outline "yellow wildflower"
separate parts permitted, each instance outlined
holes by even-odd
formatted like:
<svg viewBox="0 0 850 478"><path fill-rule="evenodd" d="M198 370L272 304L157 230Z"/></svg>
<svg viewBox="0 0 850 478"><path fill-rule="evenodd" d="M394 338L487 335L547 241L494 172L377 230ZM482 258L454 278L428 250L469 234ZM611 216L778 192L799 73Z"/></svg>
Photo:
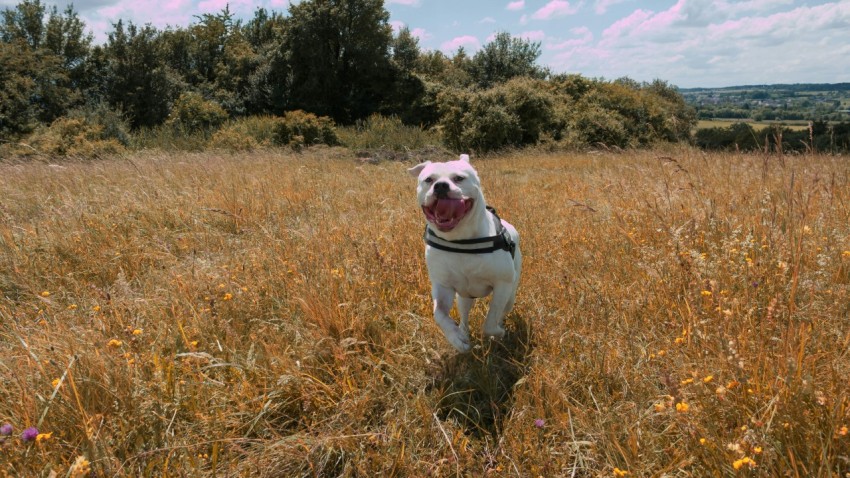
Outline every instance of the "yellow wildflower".
<svg viewBox="0 0 850 478"><path fill-rule="evenodd" d="M233 297L234 296L230 293L225 293L223 297L222 298L223 301L228 301L232 299Z"/></svg>
<svg viewBox="0 0 850 478"><path fill-rule="evenodd" d="M694 379L692 378L688 378L681 381L680 384L684 386L684 385L688 385L692 383L693 383Z"/></svg>
<svg viewBox="0 0 850 478"><path fill-rule="evenodd" d="M707 384L708 383L709 383L714 379L713 375L709 375L703 378L703 382Z"/></svg>
<svg viewBox="0 0 850 478"><path fill-rule="evenodd" d="M688 404L684 402L680 402L676 404L676 408L677 412L684 413L688 412L689 408Z"/></svg>
<svg viewBox="0 0 850 478"><path fill-rule="evenodd" d="M706 445L707 443L707 439L705 438L700 438L699 443L702 445Z"/></svg>
<svg viewBox="0 0 850 478"><path fill-rule="evenodd" d="M59 378L55 378L51 383L54 389L58 387L60 383L60 379Z"/></svg>
<svg viewBox="0 0 850 478"><path fill-rule="evenodd" d="M49 432L51 433L39 433L36 437L36 443L40 443L43 441L49 440L52 436L53 432Z"/></svg>
<svg viewBox="0 0 850 478"><path fill-rule="evenodd" d="M113 347L119 347L124 344L123 343L121 340L113 339L112 339L108 342L108 346Z"/></svg>
<svg viewBox="0 0 850 478"><path fill-rule="evenodd" d="M841 426L838 432L838 435L843 436L847 436L848 434L848 428L845 424L844 426Z"/></svg>
<svg viewBox="0 0 850 478"><path fill-rule="evenodd" d="M98 305L94 305L92 308L93 311L95 312L99 312L101 309L102 308Z"/></svg>
<svg viewBox="0 0 850 478"><path fill-rule="evenodd" d="M702 296L705 297L710 297L712 294L712 292L708 290L702 290L701 293Z"/></svg>
<svg viewBox="0 0 850 478"><path fill-rule="evenodd" d="M748 457L745 457L740 459L733 462L733 467L736 471L737 470L741 469L744 465L747 465L751 467L755 467L756 465L755 461Z"/></svg>
<svg viewBox="0 0 850 478"><path fill-rule="evenodd" d="M615 467L613 471L614 476L617 477L624 477L630 474L630 472Z"/></svg>
<svg viewBox="0 0 850 478"><path fill-rule="evenodd" d="M50 296L52 294L48 291L46 290L42 292L41 293L40 295L45 298Z"/></svg>
<svg viewBox="0 0 850 478"><path fill-rule="evenodd" d="M78 456L75 461L72 465L69 471L69 476L72 478L82 478L89 475L90 471L91 473L90 462L83 456Z"/></svg>
<svg viewBox="0 0 850 478"><path fill-rule="evenodd" d="M142 334L142 329L137 329L139 328L132 330L132 335L137 336Z"/></svg>

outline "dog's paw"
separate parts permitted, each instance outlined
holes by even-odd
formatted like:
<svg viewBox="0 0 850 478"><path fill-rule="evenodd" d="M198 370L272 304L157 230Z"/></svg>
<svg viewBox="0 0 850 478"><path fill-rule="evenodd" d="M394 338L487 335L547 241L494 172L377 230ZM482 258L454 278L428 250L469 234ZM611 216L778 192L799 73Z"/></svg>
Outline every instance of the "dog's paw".
<svg viewBox="0 0 850 478"><path fill-rule="evenodd" d="M506 333L504 327L498 326L491 329L486 327L483 332L484 336L492 340L499 340L503 338Z"/></svg>
<svg viewBox="0 0 850 478"><path fill-rule="evenodd" d="M470 351L471 347L470 341L468 336L460 335L461 334L453 336L447 338L450 343L458 352L462 353L466 353Z"/></svg>

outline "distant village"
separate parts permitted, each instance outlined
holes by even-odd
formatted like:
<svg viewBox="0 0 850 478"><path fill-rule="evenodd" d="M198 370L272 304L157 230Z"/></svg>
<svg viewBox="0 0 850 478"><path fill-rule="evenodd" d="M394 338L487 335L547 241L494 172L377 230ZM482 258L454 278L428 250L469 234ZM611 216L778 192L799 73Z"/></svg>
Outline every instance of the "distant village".
<svg viewBox="0 0 850 478"><path fill-rule="evenodd" d="M749 86L740 86L714 89L706 88L680 89L680 92L688 104L696 108L699 119L748 119L754 121L816 121L839 122L850 120L850 83L832 84L763 85Z"/></svg>

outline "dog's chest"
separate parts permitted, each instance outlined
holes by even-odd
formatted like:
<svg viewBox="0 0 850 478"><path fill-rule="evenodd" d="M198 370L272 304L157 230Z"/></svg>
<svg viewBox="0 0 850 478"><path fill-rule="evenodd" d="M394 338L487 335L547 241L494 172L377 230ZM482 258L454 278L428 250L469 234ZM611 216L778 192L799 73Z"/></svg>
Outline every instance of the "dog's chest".
<svg viewBox="0 0 850 478"><path fill-rule="evenodd" d="M491 293L495 284L499 282L514 282L515 269L509 252L501 251L484 254L467 254L447 252L430 248L426 253L426 260L431 281L453 289L461 296L475 298L487 296Z"/></svg>

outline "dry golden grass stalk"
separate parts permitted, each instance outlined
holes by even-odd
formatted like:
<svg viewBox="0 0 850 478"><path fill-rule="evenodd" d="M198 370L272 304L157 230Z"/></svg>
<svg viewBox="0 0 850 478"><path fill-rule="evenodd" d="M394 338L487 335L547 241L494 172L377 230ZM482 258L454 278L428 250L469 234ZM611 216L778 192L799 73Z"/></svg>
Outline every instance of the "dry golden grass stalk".
<svg viewBox="0 0 850 478"><path fill-rule="evenodd" d="M500 344L481 344L468 356L455 355L432 322L419 216L410 180L400 163L360 164L330 148L299 155L269 151L230 155L138 153L125 160L0 165L0 420L14 428L0 445L0 472L16 477L91 472L101 476L732 476L843 476L850 471L850 328L850 167L845 158L813 155L772 160L761 155L707 154L686 148L614 154L516 154L477 160L489 201L522 232L526 262L516 309L508 319L509 336ZM40 440L24 441L20 432L39 423ZM481 322L486 303L473 310L473 331Z"/></svg>

